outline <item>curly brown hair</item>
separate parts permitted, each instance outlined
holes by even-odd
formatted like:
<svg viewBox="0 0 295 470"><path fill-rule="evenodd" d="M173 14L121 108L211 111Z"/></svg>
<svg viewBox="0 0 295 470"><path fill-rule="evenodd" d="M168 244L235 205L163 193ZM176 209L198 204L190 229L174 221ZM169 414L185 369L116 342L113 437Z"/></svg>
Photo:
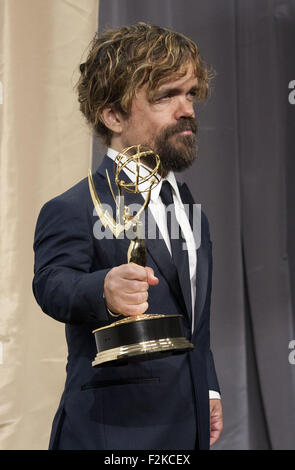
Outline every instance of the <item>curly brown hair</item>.
<svg viewBox="0 0 295 470"><path fill-rule="evenodd" d="M182 34L166 28L147 24L141 22L134 25L123 27L119 29L112 29L102 33L96 33L90 44L88 56L85 62L79 66L81 75L76 86L81 111L98 136L102 137L105 144L110 145L112 133L104 124L101 118L101 110L106 107L112 107L124 115L128 116L134 95L143 85L147 84L147 97L152 102L152 92L166 80L171 78L178 79L186 73L182 66L189 63L193 64L198 83L196 100L201 100L207 98L209 89L209 82L212 77L208 68L200 56L197 46L193 41Z"/></svg>

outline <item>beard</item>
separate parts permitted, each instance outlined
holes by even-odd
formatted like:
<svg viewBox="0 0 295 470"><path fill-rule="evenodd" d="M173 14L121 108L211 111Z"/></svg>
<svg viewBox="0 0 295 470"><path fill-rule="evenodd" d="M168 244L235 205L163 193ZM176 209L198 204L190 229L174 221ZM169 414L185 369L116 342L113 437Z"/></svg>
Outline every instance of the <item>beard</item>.
<svg viewBox="0 0 295 470"><path fill-rule="evenodd" d="M151 148L159 155L161 163L161 169L159 172L162 177L164 177L171 171L176 172L180 172L191 166L196 159L197 153L197 140L196 136L198 128L197 122L195 118L182 118L177 124L166 128L156 137ZM154 162L147 157L144 158L144 163L151 167ZM193 134L187 135L180 135L179 133L187 130L191 130Z"/></svg>

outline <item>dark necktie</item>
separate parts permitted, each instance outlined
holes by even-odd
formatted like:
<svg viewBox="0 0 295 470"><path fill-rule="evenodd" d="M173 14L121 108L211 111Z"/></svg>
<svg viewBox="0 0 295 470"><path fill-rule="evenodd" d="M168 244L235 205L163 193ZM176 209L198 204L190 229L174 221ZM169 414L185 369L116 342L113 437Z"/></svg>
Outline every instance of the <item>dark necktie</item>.
<svg viewBox="0 0 295 470"><path fill-rule="evenodd" d="M167 181L163 181L162 186L160 193L161 198L166 207L170 207L167 213L167 226L171 245L172 259L177 266L177 262L181 258L183 238L182 239L180 227L177 221L176 216L175 209L173 201L172 189L170 183Z"/></svg>
<svg viewBox="0 0 295 470"><path fill-rule="evenodd" d="M190 284L189 265L187 249L186 249L184 237L182 236L181 229L177 221L176 216L175 209L173 201L172 189L170 183L167 181L163 181L162 186L160 193L161 198L166 207L170 207L167 213L167 226L171 245L172 259L177 269L180 283L183 287L184 280L186 280L186 285L184 290L182 287L183 295L190 295Z"/></svg>

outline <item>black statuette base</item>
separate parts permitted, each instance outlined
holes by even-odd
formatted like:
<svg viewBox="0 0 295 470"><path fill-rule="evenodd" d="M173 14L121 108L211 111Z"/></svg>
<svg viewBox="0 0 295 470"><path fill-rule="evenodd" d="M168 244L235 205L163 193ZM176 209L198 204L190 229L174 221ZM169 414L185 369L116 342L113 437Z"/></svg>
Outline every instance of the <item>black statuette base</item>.
<svg viewBox="0 0 295 470"><path fill-rule="evenodd" d="M184 335L181 315L142 315L142 316L125 319L114 323L108 327L104 327L94 331L98 354L92 364L94 366L118 365L128 361L153 359L173 354L181 353L190 350L194 347Z"/></svg>

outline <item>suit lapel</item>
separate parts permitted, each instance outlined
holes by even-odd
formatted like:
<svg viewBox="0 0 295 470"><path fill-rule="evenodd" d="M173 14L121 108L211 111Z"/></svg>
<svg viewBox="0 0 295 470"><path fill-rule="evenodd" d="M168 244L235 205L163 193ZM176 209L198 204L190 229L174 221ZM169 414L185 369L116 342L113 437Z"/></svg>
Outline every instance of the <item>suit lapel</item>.
<svg viewBox="0 0 295 470"><path fill-rule="evenodd" d="M189 263L188 252L186 249L182 249L182 243L186 243L184 239L180 240L177 240L174 246L175 250L174 255L174 260L173 265L177 274L181 290L189 320L190 324L192 317L192 311L191 288L190 276ZM173 241L171 241L172 250L173 252Z"/></svg>
<svg viewBox="0 0 295 470"><path fill-rule="evenodd" d="M170 253L167 247L165 241L159 236L159 232L157 229L157 236L152 238L148 232L148 225L152 220L152 223L156 225L155 221L149 208L145 214L148 221L145 225L145 241L147 249L150 255L154 261L158 268L161 273L168 283L173 294L177 298L184 315L186 312L186 305L185 298L183 295L179 281L178 273L175 265L172 261Z"/></svg>
<svg viewBox="0 0 295 470"><path fill-rule="evenodd" d="M199 323L201 318L205 302L208 283L209 268L208 257L208 251L207 242L204 236L203 230L202 229L201 238L201 243L199 247L196 251L197 257L196 291L195 310L196 324L195 322L196 328ZM189 204L189 219L192 230L194 229L193 222L193 209L194 201L192 196L186 184L184 183L179 188L181 197L184 204Z"/></svg>

